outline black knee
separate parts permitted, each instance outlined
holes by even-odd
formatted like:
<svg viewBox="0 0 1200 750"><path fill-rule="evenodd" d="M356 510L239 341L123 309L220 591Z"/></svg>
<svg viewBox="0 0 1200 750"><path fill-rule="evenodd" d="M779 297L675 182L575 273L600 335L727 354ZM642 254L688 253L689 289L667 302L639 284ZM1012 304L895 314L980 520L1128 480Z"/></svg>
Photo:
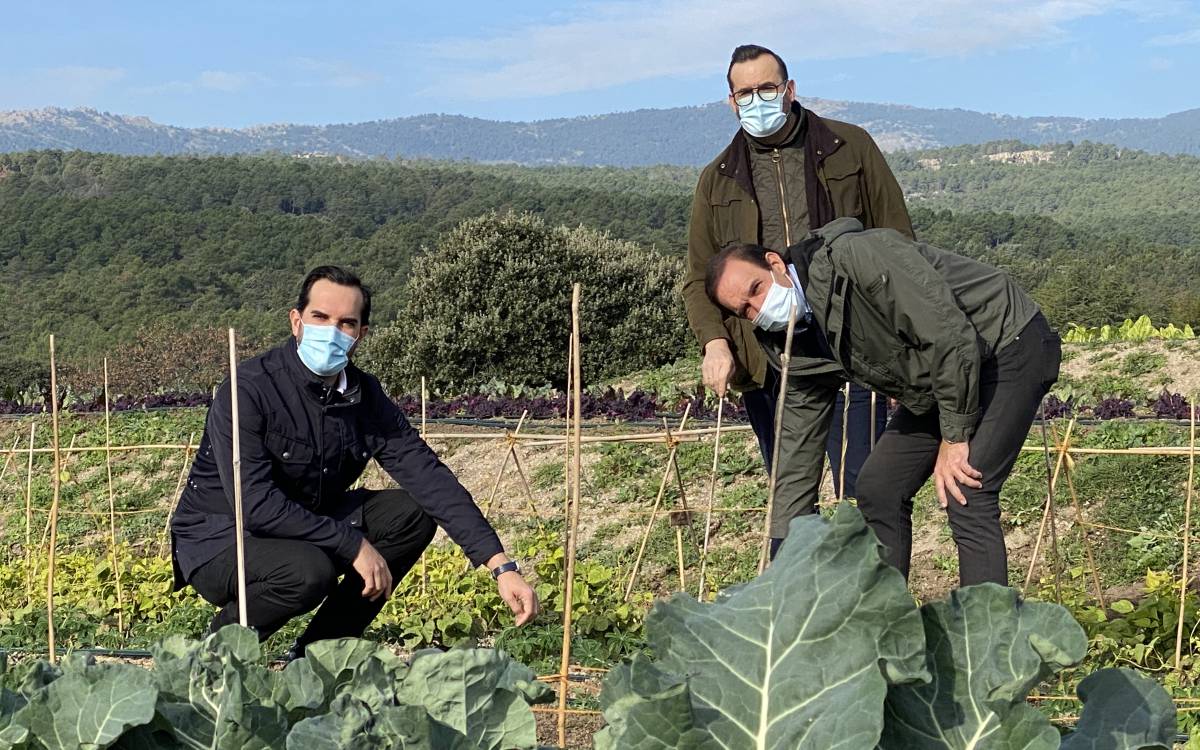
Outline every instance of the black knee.
<svg viewBox="0 0 1200 750"><path fill-rule="evenodd" d="M280 598L293 602L298 610L306 611L322 601L336 585L338 573L332 560L320 550L314 549L312 554L296 557L285 567L281 568L273 578L272 585Z"/></svg>
<svg viewBox="0 0 1200 750"><path fill-rule="evenodd" d="M860 508L869 508L878 507L888 496L896 491L895 482L887 477L881 471L873 471L865 465L854 481L853 495L856 499Z"/></svg>

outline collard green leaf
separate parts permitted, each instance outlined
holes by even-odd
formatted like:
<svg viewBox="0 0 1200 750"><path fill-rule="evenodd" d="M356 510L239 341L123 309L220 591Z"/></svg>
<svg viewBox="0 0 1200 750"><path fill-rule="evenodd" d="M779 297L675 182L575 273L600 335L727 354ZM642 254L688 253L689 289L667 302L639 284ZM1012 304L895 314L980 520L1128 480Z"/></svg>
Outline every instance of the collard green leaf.
<svg viewBox="0 0 1200 750"><path fill-rule="evenodd" d="M1101 669L1086 678L1078 685L1077 692L1084 705L1082 714L1074 732L1062 741L1061 750L1171 750L1176 732L1176 710L1171 698L1158 683L1131 670L1122 668Z"/></svg>
<svg viewBox="0 0 1200 750"><path fill-rule="evenodd" d="M403 681L407 668L402 661L387 649L375 643L361 639L345 638L315 642L307 646L305 659L324 686L325 695L331 699L338 694L343 686L355 680L356 674L372 661L378 662L379 669L370 669L370 675L386 674L389 682L397 684Z"/></svg>
<svg viewBox="0 0 1200 750"><path fill-rule="evenodd" d="M366 750L376 748L392 750L473 750L462 735L444 727L439 728L424 709L416 705L387 706L374 710L346 693L333 700L330 712L300 721L290 732L286 741L286 750ZM441 731L441 739L435 739L434 733Z"/></svg>
<svg viewBox="0 0 1200 750"><path fill-rule="evenodd" d="M422 705L436 721L464 735L472 746L484 750L523 750L536 748L536 720L526 701L527 685L517 686L532 681L534 675L528 669L517 666L503 653L485 649L454 649L447 652L432 650L418 652L413 658L408 675L396 695L401 704Z"/></svg>
<svg viewBox="0 0 1200 750"><path fill-rule="evenodd" d="M840 507L830 522L814 515L793 520L788 538L772 566L762 575L712 604L703 604L682 593L656 605L646 620L645 630L662 669L686 678L695 722L705 736L720 747L771 750L872 748L882 729L882 706L888 683L929 679L924 667L924 637L919 614L900 573L880 559L877 540L856 509L847 504ZM645 707L614 699L604 714L612 726L631 723L622 713Z"/></svg>
<svg viewBox="0 0 1200 750"><path fill-rule="evenodd" d="M48 750L77 750L81 748L104 748L110 746L126 729L151 722L158 693L149 674L144 670L130 665L112 664L77 666L31 697L29 703L16 715L16 721L29 729L29 733Z"/></svg>
<svg viewBox="0 0 1200 750"><path fill-rule="evenodd" d="M1038 683L1055 672L1083 660L1088 642L1081 628L1066 609L1056 604L1022 601L1015 590L990 583L955 590L948 601L928 603L921 608L927 644L927 666L934 679L926 685L894 685L888 692L884 734L879 746L885 750L936 750L966 748L1052 750L1059 745L1058 732L1024 701L1028 693Z"/></svg>
<svg viewBox="0 0 1200 750"><path fill-rule="evenodd" d="M623 750L628 747L649 750L701 750L720 747L713 738L698 728L687 683L681 679L663 672L642 655L638 654L629 662L620 665L610 672L600 696L600 703L610 723L594 736L595 750Z"/></svg>

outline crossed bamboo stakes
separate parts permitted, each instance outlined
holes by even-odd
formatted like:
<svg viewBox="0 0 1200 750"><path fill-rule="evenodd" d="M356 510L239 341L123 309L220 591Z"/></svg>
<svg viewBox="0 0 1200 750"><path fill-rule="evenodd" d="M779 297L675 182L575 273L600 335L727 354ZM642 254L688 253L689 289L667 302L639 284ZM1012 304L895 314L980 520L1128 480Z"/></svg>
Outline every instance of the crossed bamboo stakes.
<svg viewBox="0 0 1200 750"><path fill-rule="evenodd" d="M523 433L529 414L523 413L515 428L497 435L466 432L428 432L426 421L426 390L422 379L421 434L428 440L501 440L506 453L481 510L487 517L492 511L510 464L517 473L527 511L545 531L521 448L563 445L565 452L563 520L566 567L564 582L563 639L559 673L539 678L560 685L557 708L534 710L556 713L559 745L565 745L567 716L598 712L567 708L570 672L598 672L571 665L573 604L582 482L581 446L591 443L662 443L668 452L654 503L649 511L626 511L625 516L647 515L638 550L623 591L627 601L632 596L655 524L665 515L673 527L679 591L688 591L685 527L691 548L698 549L699 570L694 591L701 600L708 596L713 517L716 513L763 513L759 570L766 566L779 451L772 462L766 507L716 507L722 433L748 431L748 425L724 426L725 399L719 399L714 428L688 428L690 405L674 429L665 418L661 432L582 437L581 396L580 286L574 285L571 304L572 322L568 351L568 405L566 434L560 436ZM142 450L182 450L184 460L177 479L175 498L186 477L190 458L195 449L193 432L186 444L112 445L107 360L104 365L105 446L61 447L54 337L50 336L51 407L51 448L35 448L37 422L31 422L27 448L21 448L22 435L17 435L0 466L0 483L18 456L27 455L25 491L25 551L32 550L33 511L48 513L41 544L49 543L46 577L47 636L51 663L56 660L54 595L59 516L72 513L106 519L111 559L117 583L117 627L124 633L124 606L117 534L117 516L163 512L163 508L116 511L112 459L115 452ZM1050 563L1057 598L1061 599L1061 560L1056 500L1061 478L1066 480L1076 528L1082 536L1091 586L1097 601L1106 607L1090 533L1097 530L1136 534L1148 532L1088 522L1073 481L1076 455L1166 455L1187 457L1189 466L1185 504L1178 626L1175 647L1175 670L1182 668L1185 593L1194 576L1191 554L1191 514L1195 483L1197 398L1192 396L1188 446L1121 449L1082 448L1071 445L1077 420L1071 419L1060 436L1058 428L1041 419L1043 446L1025 446L1023 450L1043 453L1046 463L1047 488L1037 537L1023 586L1028 594L1039 566ZM61 509L61 484L67 455L101 450L105 455L108 512ZM680 445L712 436L713 454L705 504L702 542L695 539L693 519L677 454ZM238 552L239 620L246 623L239 445L235 332L229 329L230 369L233 427L233 459ZM34 456L43 452L53 455L52 500L49 509L33 507ZM781 382L774 440L779 441L790 351L787 347L781 359ZM662 510L672 478L678 489L678 504L670 510ZM158 542L159 554L165 555L169 528L165 525ZM35 572L27 567L27 592L32 602ZM845 466L846 435L843 427L842 458ZM1048 533L1050 554L1041 552Z"/></svg>

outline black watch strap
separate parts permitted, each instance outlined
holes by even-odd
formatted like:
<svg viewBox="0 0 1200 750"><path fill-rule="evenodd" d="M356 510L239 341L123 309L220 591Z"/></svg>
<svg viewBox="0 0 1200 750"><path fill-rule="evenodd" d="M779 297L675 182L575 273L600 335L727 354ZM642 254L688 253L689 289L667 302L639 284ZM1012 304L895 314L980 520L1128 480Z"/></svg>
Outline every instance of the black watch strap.
<svg viewBox="0 0 1200 750"><path fill-rule="evenodd" d="M520 572L520 568L516 560L511 560L492 569L491 574L494 579L507 572Z"/></svg>

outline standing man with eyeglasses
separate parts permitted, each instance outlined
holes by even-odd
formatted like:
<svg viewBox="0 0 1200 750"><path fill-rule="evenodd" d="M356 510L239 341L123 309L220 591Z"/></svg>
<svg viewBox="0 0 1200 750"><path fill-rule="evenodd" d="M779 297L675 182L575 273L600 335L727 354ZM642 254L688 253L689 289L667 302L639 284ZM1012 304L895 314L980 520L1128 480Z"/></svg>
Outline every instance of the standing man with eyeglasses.
<svg viewBox="0 0 1200 750"><path fill-rule="evenodd" d="M778 364L754 337L755 323L724 313L704 292L708 261L724 248L753 243L782 253L809 233L839 217L853 217L869 228L893 228L913 238L912 226L899 185L871 136L857 126L820 117L800 105L783 59L765 47L744 44L734 49L727 73L728 103L741 124L731 143L702 171L695 193L690 223L688 258L683 294L689 322L703 349L702 376L706 386L723 396L729 386L740 391L767 468L774 454L774 418L779 387ZM797 515L815 512L825 451L828 455L838 493L854 497L857 474L870 451L871 434L881 435L886 419L886 400L880 397L872 414L870 391L851 385L845 468L841 467L844 374L833 360L800 355L791 358L780 447L780 467L772 526L772 555L786 533L789 520Z"/></svg>

